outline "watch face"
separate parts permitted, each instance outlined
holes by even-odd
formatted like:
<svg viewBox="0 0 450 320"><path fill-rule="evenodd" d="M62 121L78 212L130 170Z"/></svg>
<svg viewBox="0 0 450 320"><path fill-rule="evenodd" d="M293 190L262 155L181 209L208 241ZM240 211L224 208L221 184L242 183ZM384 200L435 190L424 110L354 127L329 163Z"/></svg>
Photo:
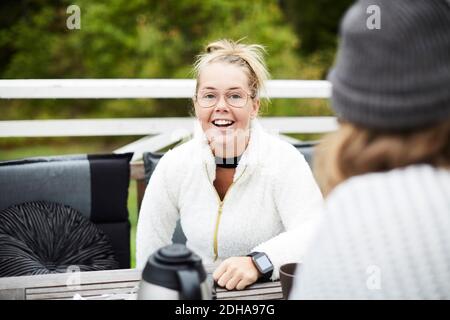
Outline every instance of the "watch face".
<svg viewBox="0 0 450 320"><path fill-rule="evenodd" d="M267 257L266 255L260 255L256 260L257 263L261 269L262 272L264 273L272 267L272 265L270 261Z"/></svg>

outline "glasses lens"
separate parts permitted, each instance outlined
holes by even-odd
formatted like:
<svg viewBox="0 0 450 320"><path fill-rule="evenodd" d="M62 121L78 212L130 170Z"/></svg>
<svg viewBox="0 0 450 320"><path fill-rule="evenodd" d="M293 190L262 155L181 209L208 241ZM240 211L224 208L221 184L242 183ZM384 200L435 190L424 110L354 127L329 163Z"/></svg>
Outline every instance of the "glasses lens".
<svg viewBox="0 0 450 320"><path fill-rule="evenodd" d="M227 103L232 106L242 108L240 107L244 107L247 101L247 95L245 92L241 91L235 91L227 93L226 98Z"/></svg>
<svg viewBox="0 0 450 320"><path fill-rule="evenodd" d="M198 97L198 102L201 107L207 108L212 106L216 104L217 98L217 94L213 92L202 92Z"/></svg>
<svg viewBox="0 0 450 320"><path fill-rule="evenodd" d="M248 97L247 93L243 91L232 91L225 94L225 100L228 105L238 108L242 108L246 105ZM197 96L198 103L200 107L207 108L211 107L217 104L219 99L219 93L210 91L206 91L204 92L200 92Z"/></svg>

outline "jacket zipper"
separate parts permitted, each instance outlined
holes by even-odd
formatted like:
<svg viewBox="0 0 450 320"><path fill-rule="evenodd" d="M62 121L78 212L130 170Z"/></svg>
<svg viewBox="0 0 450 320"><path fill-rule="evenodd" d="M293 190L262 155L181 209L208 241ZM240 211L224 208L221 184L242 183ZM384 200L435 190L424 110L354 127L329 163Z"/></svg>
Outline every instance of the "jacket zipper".
<svg viewBox="0 0 450 320"><path fill-rule="evenodd" d="M241 178L245 171L247 167L245 167L242 173L229 187L224 196L223 200L221 200L219 195L213 184L212 183L212 187L217 197L219 204L218 212L214 234L213 246L214 252L214 262L217 260L218 256L218 231L222 213L223 209L224 202L229 192L236 182ZM207 168L205 164L206 171L208 176L208 180L210 181Z"/></svg>

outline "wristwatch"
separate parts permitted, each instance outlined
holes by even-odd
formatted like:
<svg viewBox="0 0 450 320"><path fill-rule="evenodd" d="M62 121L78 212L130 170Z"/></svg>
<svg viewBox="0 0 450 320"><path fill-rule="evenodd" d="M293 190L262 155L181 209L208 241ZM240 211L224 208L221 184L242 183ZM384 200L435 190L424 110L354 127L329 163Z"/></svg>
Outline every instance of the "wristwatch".
<svg viewBox="0 0 450 320"><path fill-rule="evenodd" d="M247 256L251 257L254 264L258 270L262 275L261 279L265 280L269 280L272 275L273 271L274 268L272 263L266 254L262 252L251 252L251 253L247 255Z"/></svg>

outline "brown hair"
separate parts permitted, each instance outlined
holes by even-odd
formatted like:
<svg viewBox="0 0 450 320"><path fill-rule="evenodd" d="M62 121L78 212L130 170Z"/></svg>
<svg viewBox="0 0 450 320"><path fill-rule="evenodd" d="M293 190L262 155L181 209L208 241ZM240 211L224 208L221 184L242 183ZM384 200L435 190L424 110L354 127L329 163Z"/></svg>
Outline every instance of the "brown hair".
<svg viewBox="0 0 450 320"><path fill-rule="evenodd" d="M415 164L423 163L438 167L450 168L450 119L439 124L418 130L405 132L388 132L364 128L348 122L343 122L337 132L327 135L322 142L316 149L316 155L314 163L315 176L322 191L325 195L329 194L333 188L350 177L372 172L380 172Z"/></svg>

